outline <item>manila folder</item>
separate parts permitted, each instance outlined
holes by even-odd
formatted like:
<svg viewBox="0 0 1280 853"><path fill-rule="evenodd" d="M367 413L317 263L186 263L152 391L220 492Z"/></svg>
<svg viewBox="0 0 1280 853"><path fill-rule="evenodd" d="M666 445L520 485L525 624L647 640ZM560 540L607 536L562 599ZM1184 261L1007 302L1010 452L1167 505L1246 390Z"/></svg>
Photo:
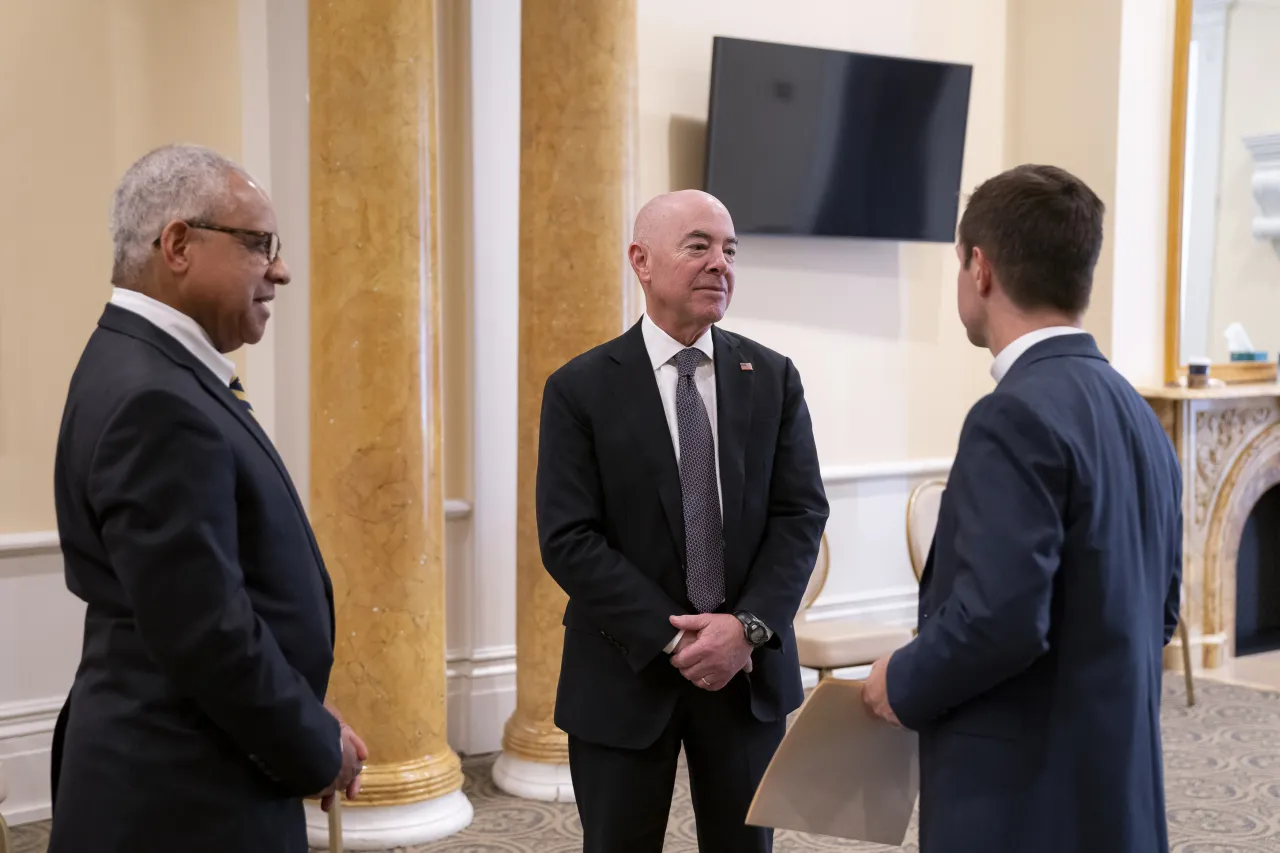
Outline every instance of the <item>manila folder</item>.
<svg viewBox="0 0 1280 853"><path fill-rule="evenodd" d="M763 776L748 813L746 824L901 846L915 805L919 786L917 735L870 716L862 704L862 681L824 679L806 700Z"/></svg>

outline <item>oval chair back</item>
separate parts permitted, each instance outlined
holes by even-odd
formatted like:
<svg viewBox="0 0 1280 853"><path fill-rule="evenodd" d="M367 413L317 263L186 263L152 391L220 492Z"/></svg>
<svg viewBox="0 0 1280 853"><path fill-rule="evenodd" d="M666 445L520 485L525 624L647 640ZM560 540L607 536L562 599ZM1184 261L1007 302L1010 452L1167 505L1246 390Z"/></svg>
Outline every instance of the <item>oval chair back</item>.
<svg viewBox="0 0 1280 853"><path fill-rule="evenodd" d="M946 479L932 479L918 485L911 493L907 504L906 523L907 544L911 566L918 582L920 581L936 527L942 495L946 487Z"/></svg>
<svg viewBox="0 0 1280 853"><path fill-rule="evenodd" d="M805 590L797 616L797 620L802 619L807 610L821 593L827 579L830 559L828 541L825 531L820 540L820 545L814 568Z"/></svg>

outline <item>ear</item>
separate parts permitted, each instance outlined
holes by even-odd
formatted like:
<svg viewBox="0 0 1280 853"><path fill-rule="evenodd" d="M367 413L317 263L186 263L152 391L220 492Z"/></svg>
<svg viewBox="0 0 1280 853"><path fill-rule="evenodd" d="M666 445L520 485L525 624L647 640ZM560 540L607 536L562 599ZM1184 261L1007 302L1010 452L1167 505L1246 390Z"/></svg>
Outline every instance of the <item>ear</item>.
<svg viewBox="0 0 1280 853"><path fill-rule="evenodd" d="M175 273L184 273L190 265L190 252L193 230L184 222L180 220L173 220L161 231L159 251L166 266Z"/></svg>
<svg viewBox="0 0 1280 853"><path fill-rule="evenodd" d="M632 268L642 285L647 287L650 279L649 255L647 247L637 242L632 242L628 249L628 257Z"/></svg>
<svg viewBox="0 0 1280 853"><path fill-rule="evenodd" d="M972 274L978 294L984 298L989 297L994 286L994 270L980 247L973 247L971 262Z"/></svg>

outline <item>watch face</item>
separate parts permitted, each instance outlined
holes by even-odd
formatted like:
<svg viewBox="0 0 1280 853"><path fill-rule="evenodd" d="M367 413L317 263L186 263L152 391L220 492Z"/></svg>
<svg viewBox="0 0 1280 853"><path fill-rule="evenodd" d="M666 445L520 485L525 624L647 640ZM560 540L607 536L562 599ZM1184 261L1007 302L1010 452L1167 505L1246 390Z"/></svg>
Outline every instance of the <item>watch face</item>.
<svg viewBox="0 0 1280 853"><path fill-rule="evenodd" d="M763 642L765 638L765 631L763 626L758 623L753 623L748 628L748 635L750 643L758 645Z"/></svg>

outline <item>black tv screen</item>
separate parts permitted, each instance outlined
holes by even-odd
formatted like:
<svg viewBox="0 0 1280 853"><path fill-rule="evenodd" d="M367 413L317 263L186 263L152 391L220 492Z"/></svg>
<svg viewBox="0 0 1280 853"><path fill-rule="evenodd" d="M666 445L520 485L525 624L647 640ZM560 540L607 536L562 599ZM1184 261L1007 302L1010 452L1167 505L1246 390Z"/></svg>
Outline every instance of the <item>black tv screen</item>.
<svg viewBox="0 0 1280 853"><path fill-rule="evenodd" d="M890 240L951 242L955 235L972 66L715 37L706 147L705 190L724 201L739 233L841 236Z"/></svg>

